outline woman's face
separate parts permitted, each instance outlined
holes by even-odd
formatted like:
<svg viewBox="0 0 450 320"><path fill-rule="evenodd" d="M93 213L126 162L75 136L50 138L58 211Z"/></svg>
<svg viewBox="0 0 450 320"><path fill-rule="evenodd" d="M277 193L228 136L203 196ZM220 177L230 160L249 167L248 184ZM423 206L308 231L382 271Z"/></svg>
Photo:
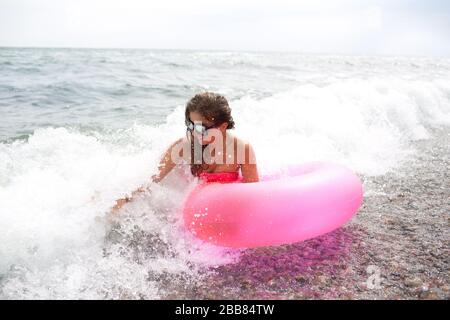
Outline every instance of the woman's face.
<svg viewBox="0 0 450 320"><path fill-rule="evenodd" d="M190 121L194 123L199 122L204 126L207 127L214 125L214 122L210 121L200 114L200 113L194 111L189 114ZM202 136L202 134L198 133L194 130L193 133L194 138L196 138L200 144L204 145L212 143L214 140L214 135L210 134L210 130L207 131L205 135ZM222 135L225 134L226 129L228 125L226 122L215 128L216 129L221 131Z"/></svg>

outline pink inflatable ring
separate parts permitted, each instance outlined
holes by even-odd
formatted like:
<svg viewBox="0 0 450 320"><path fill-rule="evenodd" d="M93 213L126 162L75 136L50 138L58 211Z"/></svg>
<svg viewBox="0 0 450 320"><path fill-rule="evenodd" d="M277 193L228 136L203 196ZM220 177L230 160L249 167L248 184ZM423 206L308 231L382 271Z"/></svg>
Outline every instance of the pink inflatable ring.
<svg viewBox="0 0 450 320"><path fill-rule="evenodd" d="M184 224L196 237L220 246L243 248L288 244L312 238L331 231L337 228L349 220L356 212L361 205L362 197L362 184L358 177L344 166L335 164L315 162L291 167L280 174L263 177L259 183L207 183L199 184L188 196L184 206Z"/></svg>

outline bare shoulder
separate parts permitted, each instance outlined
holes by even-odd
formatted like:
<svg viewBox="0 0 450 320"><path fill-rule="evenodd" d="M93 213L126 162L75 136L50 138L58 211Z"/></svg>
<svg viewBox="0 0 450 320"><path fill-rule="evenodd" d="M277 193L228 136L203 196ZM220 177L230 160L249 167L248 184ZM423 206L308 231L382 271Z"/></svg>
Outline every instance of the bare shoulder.
<svg viewBox="0 0 450 320"><path fill-rule="evenodd" d="M243 182L258 182L259 180L258 172L255 153L252 144L247 140L235 137L236 141L238 157L237 158L238 164L239 162L243 178Z"/></svg>
<svg viewBox="0 0 450 320"><path fill-rule="evenodd" d="M251 143L247 140L240 138L236 136L234 136L236 142L236 146L239 148L247 150L252 150L253 152L253 147Z"/></svg>
<svg viewBox="0 0 450 320"><path fill-rule="evenodd" d="M170 145L169 149L171 149L178 146L183 146L187 144L188 142L188 141L186 137L182 137L180 138L175 141Z"/></svg>
<svg viewBox="0 0 450 320"><path fill-rule="evenodd" d="M177 163L181 160L190 160L186 158L190 155L189 154L188 152L183 152L186 150L190 150L190 144L189 140L185 137L182 137L177 140L171 144L166 153L166 156L170 156L171 160Z"/></svg>
<svg viewBox="0 0 450 320"><path fill-rule="evenodd" d="M235 149L235 153L237 156L236 161L241 164L255 164L256 162L255 152L254 152L252 144L249 141L233 135L235 143L234 145Z"/></svg>

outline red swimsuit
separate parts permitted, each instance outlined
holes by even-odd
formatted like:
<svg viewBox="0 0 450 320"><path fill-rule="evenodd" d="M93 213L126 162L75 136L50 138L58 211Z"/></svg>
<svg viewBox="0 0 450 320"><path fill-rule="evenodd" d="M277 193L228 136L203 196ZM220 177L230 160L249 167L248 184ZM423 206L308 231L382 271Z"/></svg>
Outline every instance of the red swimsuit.
<svg viewBox="0 0 450 320"><path fill-rule="evenodd" d="M212 173L206 172L202 172L198 177L206 182L216 182L225 183L234 182L238 180L239 178L239 172L216 172Z"/></svg>

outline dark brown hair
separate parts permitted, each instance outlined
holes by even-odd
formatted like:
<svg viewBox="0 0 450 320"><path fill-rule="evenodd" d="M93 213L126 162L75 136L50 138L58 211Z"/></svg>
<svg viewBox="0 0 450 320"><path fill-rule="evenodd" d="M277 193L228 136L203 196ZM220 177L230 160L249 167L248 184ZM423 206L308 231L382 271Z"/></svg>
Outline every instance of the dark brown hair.
<svg viewBox="0 0 450 320"><path fill-rule="evenodd" d="M234 129L235 125L234 121L231 115L231 109L225 97L219 94L208 92L203 92L196 95L187 102L185 113L185 117L186 121L190 121L189 117L191 112L196 112L203 116L215 126L219 126L225 122L228 124L227 129ZM192 132L190 137L191 147L191 159L190 163L191 167L191 172L194 176L198 176L203 170L204 165L203 156L203 151L206 146L194 148L194 144L199 142L193 139ZM194 157L194 150L202 150L202 154L197 157ZM201 163L194 163L194 159L201 159Z"/></svg>

